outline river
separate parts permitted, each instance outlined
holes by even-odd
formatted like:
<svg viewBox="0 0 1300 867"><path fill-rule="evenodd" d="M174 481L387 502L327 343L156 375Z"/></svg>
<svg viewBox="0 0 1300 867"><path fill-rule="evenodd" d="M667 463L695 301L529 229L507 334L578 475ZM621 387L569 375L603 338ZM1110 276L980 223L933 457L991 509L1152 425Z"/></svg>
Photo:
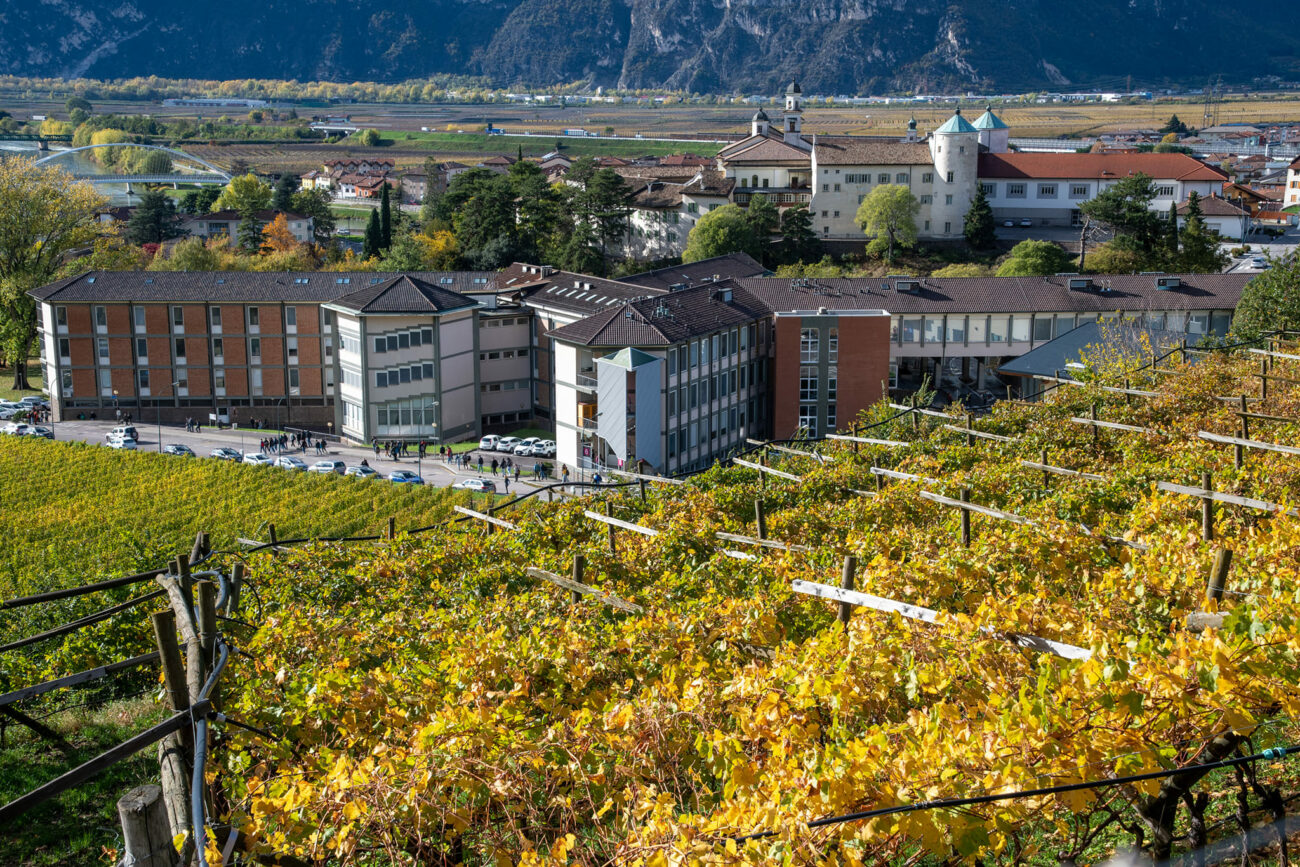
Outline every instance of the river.
<svg viewBox="0 0 1300 867"><path fill-rule="evenodd" d="M87 152L77 152L64 155L52 160L51 164L60 165L78 174L101 174L106 173L102 166L92 160ZM69 149L52 145L49 152L39 152L35 142L0 140L0 156L14 154L38 158L59 153ZM108 198L111 205L120 206L138 204L139 195L128 195L125 183L97 185L97 189Z"/></svg>

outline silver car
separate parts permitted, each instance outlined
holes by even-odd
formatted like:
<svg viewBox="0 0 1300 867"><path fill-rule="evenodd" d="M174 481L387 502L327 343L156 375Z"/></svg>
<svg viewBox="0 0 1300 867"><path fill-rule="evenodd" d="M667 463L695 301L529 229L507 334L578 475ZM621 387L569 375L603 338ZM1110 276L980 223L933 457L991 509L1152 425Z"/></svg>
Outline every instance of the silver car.
<svg viewBox="0 0 1300 867"><path fill-rule="evenodd" d="M328 474L335 473L341 475L345 474L347 470L345 462L337 460L322 460L314 463L308 468L308 472L319 474Z"/></svg>

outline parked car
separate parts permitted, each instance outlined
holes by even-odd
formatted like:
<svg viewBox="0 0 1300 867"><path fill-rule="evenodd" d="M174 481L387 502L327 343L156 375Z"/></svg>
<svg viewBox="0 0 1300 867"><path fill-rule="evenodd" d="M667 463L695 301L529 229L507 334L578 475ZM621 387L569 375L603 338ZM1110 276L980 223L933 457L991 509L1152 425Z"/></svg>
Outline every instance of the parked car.
<svg viewBox="0 0 1300 867"><path fill-rule="evenodd" d="M535 457L554 458L556 453L556 445L555 441L549 440L541 440L532 447L531 455Z"/></svg>
<svg viewBox="0 0 1300 867"><path fill-rule="evenodd" d="M129 425L113 427L106 435L106 439L117 438L130 439L135 442L139 440L137 429L133 426Z"/></svg>
<svg viewBox="0 0 1300 867"><path fill-rule="evenodd" d="M49 427L37 425L38 426L31 426L31 428L27 435L39 437L53 440L55 437L53 429Z"/></svg>
<svg viewBox="0 0 1300 867"><path fill-rule="evenodd" d="M481 450L490 451L495 450L499 437L496 435L486 435L480 439L479 447Z"/></svg>
<svg viewBox="0 0 1300 867"><path fill-rule="evenodd" d="M535 445L542 441L540 437L529 437L519 442L514 448L513 454L519 456L528 456L533 454L533 449Z"/></svg>
<svg viewBox="0 0 1300 867"><path fill-rule="evenodd" d="M227 447L219 447L211 451L209 456L218 460L237 461L241 461L243 457L242 453L235 449Z"/></svg>
<svg viewBox="0 0 1300 867"><path fill-rule="evenodd" d="M0 428L0 433L8 435L23 436L28 435L31 431L32 426L25 423L12 421Z"/></svg>
<svg viewBox="0 0 1300 867"><path fill-rule="evenodd" d="M295 456L287 455L282 455L275 459L274 465L282 469L298 471L307 471L307 465L302 459Z"/></svg>
<svg viewBox="0 0 1300 867"><path fill-rule="evenodd" d="M1020 227L1033 227L1033 220L1029 218L1024 218L1020 220Z"/></svg>
<svg viewBox="0 0 1300 867"><path fill-rule="evenodd" d="M17 402L5 400L0 400L0 420L8 420L12 419L17 415L31 411L29 407Z"/></svg>
<svg viewBox="0 0 1300 867"><path fill-rule="evenodd" d="M505 437L498 439L496 446L496 452L513 453L514 448L521 441L515 437Z"/></svg>
<svg viewBox="0 0 1300 867"><path fill-rule="evenodd" d="M388 477L391 482L398 483L419 485L423 485L424 481L419 475L412 471L402 470L398 470L391 473Z"/></svg>
<svg viewBox="0 0 1300 867"><path fill-rule="evenodd" d="M191 457L195 457L195 454L189 446L182 444L169 444L163 447L163 453L171 455Z"/></svg>
<svg viewBox="0 0 1300 867"><path fill-rule="evenodd" d="M1250 261L1250 267L1258 269L1268 269L1269 264L1266 258L1262 256L1255 256Z"/></svg>
<svg viewBox="0 0 1300 867"><path fill-rule="evenodd" d="M135 439L124 437L113 437L106 440L106 445L111 448L125 450L137 450L137 443Z"/></svg>
<svg viewBox="0 0 1300 867"><path fill-rule="evenodd" d="M308 468L308 472L322 474L326 474L335 473L341 475L345 474L347 468L345 462L337 460L322 460L314 463Z"/></svg>
<svg viewBox="0 0 1300 867"><path fill-rule="evenodd" d="M262 466L271 466L275 461L269 456L263 453L256 452L243 455L242 459L242 463L251 465Z"/></svg>
<svg viewBox="0 0 1300 867"><path fill-rule="evenodd" d="M22 398L17 402L30 408L49 408L49 404L45 398L38 396L29 395Z"/></svg>
<svg viewBox="0 0 1300 867"><path fill-rule="evenodd" d="M1003 224L1004 227L1011 228L1015 226L1015 220L1006 220Z"/></svg>
<svg viewBox="0 0 1300 867"><path fill-rule="evenodd" d="M380 475L377 471L370 467L357 465L346 468L345 475L360 478L371 478Z"/></svg>
<svg viewBox="0 0 1300 867"><path fill-rule="evenodd" d="M454 488L478 492L496 493L495 483L489 480L481 479L468 479L457 483L452 486Z"/></svg>

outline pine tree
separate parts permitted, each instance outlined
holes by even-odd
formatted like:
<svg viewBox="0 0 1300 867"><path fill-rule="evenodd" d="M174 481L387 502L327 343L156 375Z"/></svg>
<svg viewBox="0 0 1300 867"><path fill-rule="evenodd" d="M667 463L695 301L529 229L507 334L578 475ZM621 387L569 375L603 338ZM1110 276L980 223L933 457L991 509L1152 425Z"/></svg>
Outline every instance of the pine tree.
<svg viewBox="0 0 1300 867"><path fill-rule="evenodd" d="M371 210L369 220L364 234L362 260L369 260L378 256L382 250L382 230L378 211Z"/></svg>
<svg viewBox="0 0 1300 867"><path fill-rule="evenodd" d="M298 179L290 173L284 173L279 179L273 189L271 201L271 208L282 213L289 213L292 209L292 196L298 189Z"/></svg>
<svg viewBox="0 0 1300 867"><path fill-rule="evenodd" d="M991 249L997 242L994 216L982 186L979 184L964 223L964 236L971 249L980 250Z"/></svg>
<svg viewBox="0 0 1300 867"><path fill-rule="evenodd" d="M1177 261L1179 253L1179 232L1177 208L1177 204L1171 202L1168 218L1166 244L1167 242L1168 255L1171 262Z"/></svg>
<svg viewBox="0 0 1300 867"><path fill-rule="evenodd" d="M808 207L802 204L782 211L780 224L782 256L786 263L806 262L816 260L820 252L820 242L812 226L812 222Z"/></svg>
<svg viewBox="0 0 1300 867"><path fill-rule="evenodd" d="M385 183L382 189L380 215L381 249L386 250L392 246L392 218L390 200L389 185Z"/></svg>
<svg viewBox="0 0 1300 867"><path fill-rule="evenodd" d="M1206 226L1198 194L1192 191L1189 195L1187 213L1180 236L1182 252L1178 259L1180 270L1191 273L1215 273L1221 271L1226 261L1226 257L1219 248L1218 239Z"/></svg>
<svg viewBox="0 0 1300 867"><path fill-rule="evenodd" d="M257 253L262 246L263 236L262 232L263 228L262 224L250 213L242 218L238 225L237 232L237 240L239 248L248 253Z"/></svg>

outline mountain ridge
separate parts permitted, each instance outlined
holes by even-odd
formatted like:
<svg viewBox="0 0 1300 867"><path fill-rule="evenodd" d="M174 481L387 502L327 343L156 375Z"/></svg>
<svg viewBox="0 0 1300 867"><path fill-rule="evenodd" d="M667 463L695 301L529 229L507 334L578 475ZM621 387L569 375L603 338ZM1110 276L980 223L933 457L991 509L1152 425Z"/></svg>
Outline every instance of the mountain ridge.
<svg viewBox="0 0 1300 867"><path fill-rule="evenodd" d="M499 86L543 87L580 82L604 87L674 89L698 92L774 92L788 79L798 76L809 92L843 94L1080 88L1120 89L1128 80L1144 88L1201 84L1221 74L1230 84L1300 76L1300 34L1284 28L1258 28L1250 33L1248 53L1223 40L1250 20L1242 0L1100 0L1069 8L1051 0L1005 0L997 4L951 0L594 0L391 0L385 7L362 11L339 0L197 0L182 11L162 0L121 0L107 9L88 0L45 0L0 9L0 73L33 76L116 78L153 75L175 78L254 78L394 82L447 73L482 75Z"/></svg>

